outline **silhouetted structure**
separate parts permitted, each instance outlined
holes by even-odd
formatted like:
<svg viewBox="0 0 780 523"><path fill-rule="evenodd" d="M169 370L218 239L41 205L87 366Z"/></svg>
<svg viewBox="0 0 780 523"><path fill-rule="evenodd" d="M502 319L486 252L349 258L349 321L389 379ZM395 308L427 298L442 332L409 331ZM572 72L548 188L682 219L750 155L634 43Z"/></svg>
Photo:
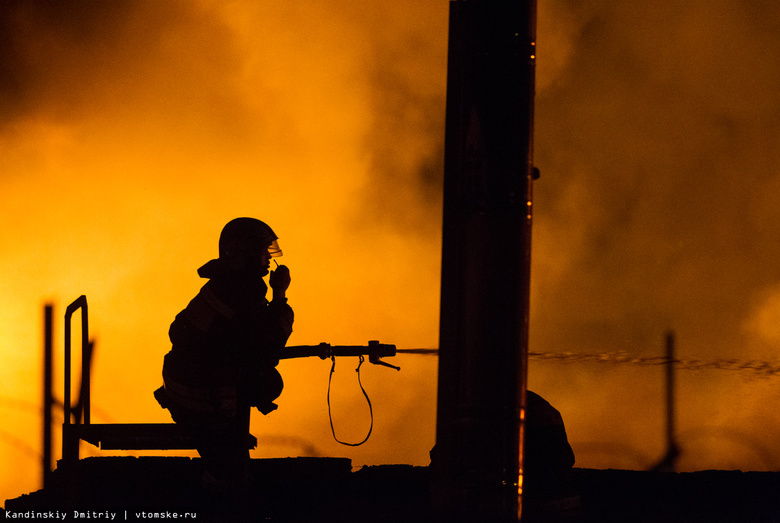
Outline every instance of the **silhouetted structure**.
<svg viewBox="0 0 780 523"><path fill-rule="evenodd" d="M653 468L655 470L667 472L674 472L676 463L680 453L676 438L675 418L675 366L677 362L675 355L675 337L673 331L668 331L665 336L665 383L666 423L666 450L664 455L661 459Z"/></svg>
<svg viewBox="0 0 780 523"><path fill-rule="evenodd" d="M444 189L441 312L436 449L432 454L435 499L442 518L474 521L518 519L520 462L522 458L521 414L524 398L527 354L531 219L532 149L535 58L535 0L459 0L450 3Z"/></svg>
<svg viewBox="0 0 780 523"><path fill-rule="evenodd" d="M42 457L42 482L44 489L49 484L52 467L52 411L54 403L52 386L53 384L53 305L47 304L44 309L44 339L43 390Z"/></svg>

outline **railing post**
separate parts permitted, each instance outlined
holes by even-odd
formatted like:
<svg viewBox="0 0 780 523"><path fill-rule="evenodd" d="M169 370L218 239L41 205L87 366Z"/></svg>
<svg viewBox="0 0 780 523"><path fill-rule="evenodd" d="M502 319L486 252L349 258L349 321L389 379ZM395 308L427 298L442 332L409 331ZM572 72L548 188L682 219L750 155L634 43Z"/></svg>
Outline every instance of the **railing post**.
<svg viewBox="0 0 780 523"><path fill-rule="evenodd" d="M63 443L62 459L65 463L75 463L79 458L79 438L71 419L72 412L71 397L71 361L72 357L71 342L71 319L76 310L81 309L82 349L82 381L80 395L82 399L82 410L84 414L84 422L89 423L90 419L89 410L90 406L89 401L89 363L86 355L88 351L88 310L86 296L82 295L68 306L65 313L64 340L64 389L63 400L64 418L62 435ZM80 423L81 419L75 419L76 424Z"/></svg>
<svg viewBox="0 0 780 523"><path fill-rule="evenodd" d="M44 382L43 393L43 423L42 482L44 490L49 485L52 468L52 419L53 397L52 385L53 379L53 305L46 304L44 310L44 363L43 378Z"/></svg>

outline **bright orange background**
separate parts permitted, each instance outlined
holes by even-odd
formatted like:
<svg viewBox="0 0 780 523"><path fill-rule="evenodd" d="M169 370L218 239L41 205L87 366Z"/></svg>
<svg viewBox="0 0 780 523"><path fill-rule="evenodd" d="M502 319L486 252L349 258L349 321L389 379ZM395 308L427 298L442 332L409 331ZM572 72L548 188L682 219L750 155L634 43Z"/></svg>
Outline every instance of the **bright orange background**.
<svg viewBox="0 0 780 523"><path fill-rule="evenodd" d="M276 230L294 281L288 294L297 316L291 344L362 344L373 338L405 348L438 345L441 180L443 150L448 1L420 0L203 2L133 2L66 5L8 1L0 7L0 320L0 500L39 488L41 370L43 304L56 304L56 395L61 395L62 316L67 303L86 293L96 350L92 395L94 421L158 422L168 420L150 394L159 384L168 326L202 284L195 270L216 255L219 230L231 218L246 215L266 220ZM531 352L627 352L642 356L660 356L664 331L676 329L681 356L774 361L780 339L780 274L777 266L780 180L779 8L773 3L678 1L655 5L615 0L595 3L539 0L535 159L543 174L535 186L531 334ZM278 412L253 418L252 430L261 442L253 457L317 454L350 457L355 465L387 463L426 464L435 438L436 358L398 355L401 372L365 365L362 376L377 417L372 438L361 448L340 447L330 436L325 399L329 361L286 361L280 365L286 384ZM664 452L662 368L584 363L557 364L531 359L528 384L562 411L579 466L644 468ZM776 378L756 379L751 372L678 371L678 430L684 448L680 468L776 469L779 465ZM333 391L334 420L341 439L362 440L370 419L349 358L338 362ZM82 456L99 453L83 445Z"/></svg>
<svg viewBox="0 0 780 523"><path fill-rule="evenodd" d="M66 305L83 293L89 301L91 334L96 340L92 398L94 422L164 422L170 419L150 394L161 383L162 356L169 350L168 325L203 284L195 269L217 255L217 238L224 223L237 216L255 216L273 225L294 279L288 295L297 317L290 344L364 344L373 339L402 346L437 346L439 240L436 210L421 206L410 170L438 152L434 145L442 140L447 8L439 2L404 10L393 4L369 6L357 1L332 10L330 3L250 2L139 2L95 12L50 13L42 6L21 6L16 15L26 83L17 103L10 103L1 136L2 259L0 407L4 418L0 451L2 499L39 488L41 367L43 304L55 302L57 397L61 397L63 315ZM331 437L325 399L330 361L285 361L279 366L287 384L278 411L264 418L256 412L252 428L261 441L253 457L298 455L306 452L351 457L356 465L378 462L425 462L434 440L436 359L396 357L401 372L365 364L361 377L375 407L376 425L370 444L353 449L338 445ZM338 361L332 392L334 422L340 439L359 442L369 428L369 413L355 377L356 358ZM435 121L429 123L411 101L398 114L376 90L385 76L435 108ZM371 173L378 168L402 177L395 186L384 183L380 194ZM408 231L396 227L397 218L411 225ZM394 165L380 165L384 153ZM73 324L78 346L78 313ZM72 16L70 27L59 16ZM406 424L417 428L410 437Z"/></svg>

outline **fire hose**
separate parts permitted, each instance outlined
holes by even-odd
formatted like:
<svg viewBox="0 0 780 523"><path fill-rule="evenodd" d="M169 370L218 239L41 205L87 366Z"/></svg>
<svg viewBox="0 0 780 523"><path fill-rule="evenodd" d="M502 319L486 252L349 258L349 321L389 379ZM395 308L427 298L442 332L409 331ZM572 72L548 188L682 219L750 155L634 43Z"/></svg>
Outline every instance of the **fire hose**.
<svg viewBox="0 0 780 523"><path fill-rule="evenodd" d="M400 367L388 363L381 360L382 357L390 357L396 354L396 345L381 344L377 341L373 340L368 342L368 346L333 346L324 342L314 346L291 346L284 349L279 359L287 359L316 356L322 359L330 358L332 363L329 375L327 396L328 412L331 430L335 441L345 446L360 446L368 440L372 432L374 420L372 404L369 397L362 384L360 376L360 369L367 355L371 364L385 366L400 371ZM370 416L370 424L368 432L364 439L357 443L346 442L339 439L336 434L333 422L330 397L332 378L335 368L337 356L357 356L359 361L356 371L361 391L368 404Z"/></svg>

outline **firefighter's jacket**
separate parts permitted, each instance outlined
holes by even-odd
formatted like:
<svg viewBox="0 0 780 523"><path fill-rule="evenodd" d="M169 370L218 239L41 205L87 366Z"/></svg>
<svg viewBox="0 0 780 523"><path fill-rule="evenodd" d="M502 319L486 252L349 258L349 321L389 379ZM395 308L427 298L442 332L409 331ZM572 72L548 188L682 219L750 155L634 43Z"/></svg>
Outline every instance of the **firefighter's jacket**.
<svg viewBox="0 0 780 523"><path fill-rule="evenodd" d="M292 331L293 311L285 300L275 300L269 303L265 297L268 288L260 277L254 282L232 281L227 278L213 278L201 288L200 292L176 317L169 330L172 349L165 357L163 369L164 391L162 405L170 409L175 418L183 412L195 415L199 413L233 416L238 405L256 406L266 414L277 407L271 402L280 395L283 385L281 377L276 369L283 348Z"/></svg>

